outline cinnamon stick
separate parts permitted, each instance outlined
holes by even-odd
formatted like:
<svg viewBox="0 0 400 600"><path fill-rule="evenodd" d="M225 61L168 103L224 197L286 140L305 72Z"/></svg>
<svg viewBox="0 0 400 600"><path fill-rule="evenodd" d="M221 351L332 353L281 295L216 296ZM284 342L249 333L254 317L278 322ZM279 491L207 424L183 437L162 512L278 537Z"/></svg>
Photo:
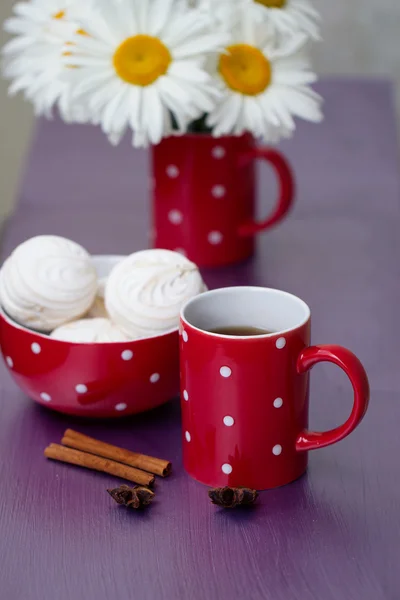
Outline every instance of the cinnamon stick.
<svg viewBox="0 0 400 600"><path fill-rule="evenodd" d="M65 431L62 441L62 445L116 461L162 477L168 476L171 472L172 466L169 461L148 456L132 452L95 439L75 431L69 429Z"/></svg>
<svg viewBox="0 0 400 600"><path fill-rule="evenodd" d="M44 450L44 455L48 458L54 460L102 472L145 486L152 486L155 480L155 476L138 469L127 466L117 462L88 453L69 448L55 444L51 444Z"/></svg>

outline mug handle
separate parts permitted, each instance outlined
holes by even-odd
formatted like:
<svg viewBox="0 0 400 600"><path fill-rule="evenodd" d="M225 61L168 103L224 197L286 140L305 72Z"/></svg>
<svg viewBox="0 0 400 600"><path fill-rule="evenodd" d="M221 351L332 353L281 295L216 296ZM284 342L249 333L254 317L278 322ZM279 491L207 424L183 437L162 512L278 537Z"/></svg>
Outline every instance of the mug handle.
<svg viewBox="0 0 400 600"><path fill-rule="evenodd" d="M275 225L286 217L293 204L295 193L295 184L293 172L288 162L280 152L269 148L256 148L243 155L240 160L240 166L244 166L253 161L258 159L262 159L271 164L278 178L280 190L277 207L273 213L263 221L258 222L252 219L242 224L239 228L239 235L244 237L253 236Z"/></svg>
<svg viewBox="0 0 400 600"><path fill-rule="evenodd" d="M325 432L315 432L303 430L296 440L296 450L302 452L322 448L337 443L352 433L362 420L368 408L370 393L368 378L364 368L358 358L350 351L340 346L332 345L311 346L302 351L297 360L297 373L302 374L308 371L319 362L330 362L340 367L347 374L353 387L354 393L354 403L350 417L344 424L332 430Z"/></svg>

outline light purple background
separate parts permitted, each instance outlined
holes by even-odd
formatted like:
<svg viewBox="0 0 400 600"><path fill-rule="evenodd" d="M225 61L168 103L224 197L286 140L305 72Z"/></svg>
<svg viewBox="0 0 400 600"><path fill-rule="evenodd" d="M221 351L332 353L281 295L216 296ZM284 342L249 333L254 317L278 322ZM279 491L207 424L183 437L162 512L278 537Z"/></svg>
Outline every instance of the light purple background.
<svg viewBox="0 0 400 600"><path fill-rule="evenodd" d="M182 470L178 402L174 402L154 412L128 421L90 424L59 416L34 405L18 391L1 365L0 438L0 597L6 600L115 600L136 597L142 600L202 598L289 600L394 600L398 598L400 541L400 474L399 333L399 195L398 161L391 89L385 82L331 81L319 85L326 100L326 122L320 127L302 124L294 140L282 146L296 171L299 188L297 207L284 225L260 238L258 257L245 265L204 273L210 287L249 283L281 288L300 295L313 309L313 342L341 343L357 353L369 371L372 390L371 409L358 431L339 445L312 453L308 475L289 487L262 494L258 508L245 512L222 512L209 504L206 488L190 480ZM21 191L19 206L4 234L3 258L25 238L46 232L71 237L95 253L128 253L146 246L148 211L147 155L127 147L111 148L97 130L84 127L66 127L57 122L39 125ZM132 514L113 505L104 489L118 482L112 478L45 461L41 452L49 442L57 441L68 426L131 449L171 458L176 469L173 478L158 483L156 504L145 514ZM328 428L343 422L351 408L351 392L344 376L332 367L320 366L312 374L312 427ZM272 175L261 169L260 204L264 213L275 194Z"/></svg>

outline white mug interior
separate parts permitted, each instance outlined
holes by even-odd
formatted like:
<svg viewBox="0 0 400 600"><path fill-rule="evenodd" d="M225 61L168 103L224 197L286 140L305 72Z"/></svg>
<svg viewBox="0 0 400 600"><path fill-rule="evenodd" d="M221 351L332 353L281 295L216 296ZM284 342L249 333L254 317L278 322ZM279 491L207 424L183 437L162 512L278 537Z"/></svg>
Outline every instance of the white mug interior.
<svg viewBox="0 0 400 600"><path fill-rule="evenodd" d="M181 315L184 322L197 329L213 335L222 335L211 332L220 329L239 327L245 327L261 329L267 331L269 335L281 334L298 328L305 324L310 318L310 310L306 303L297 297L286 292L273 289L258 287L234 287L214 290L202 294L189 301L183 309Z"/></svg>

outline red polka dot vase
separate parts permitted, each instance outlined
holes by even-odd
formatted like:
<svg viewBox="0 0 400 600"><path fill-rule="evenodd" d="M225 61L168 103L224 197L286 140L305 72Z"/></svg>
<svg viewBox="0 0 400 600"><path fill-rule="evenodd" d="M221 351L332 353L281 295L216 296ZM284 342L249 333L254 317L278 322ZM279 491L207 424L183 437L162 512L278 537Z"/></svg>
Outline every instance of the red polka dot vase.
<svg viewBox="0 0 400 600"><path fill-rule="evenodd" d="M154 246L181 252L198 265L206 267L216 267L243 261L254 254L256 235L276 225L286 217L293 203L295 186L291 168L280 152L267 148L259 148L250 134L217 138L207 134L190 134L186 136L165 138L158 146L153 147L153 188ZM274 170L278 180L278 199L272 213L265 220L257 221L255 217L256 205L256 163L258 159L267 162Z"/></svg>

